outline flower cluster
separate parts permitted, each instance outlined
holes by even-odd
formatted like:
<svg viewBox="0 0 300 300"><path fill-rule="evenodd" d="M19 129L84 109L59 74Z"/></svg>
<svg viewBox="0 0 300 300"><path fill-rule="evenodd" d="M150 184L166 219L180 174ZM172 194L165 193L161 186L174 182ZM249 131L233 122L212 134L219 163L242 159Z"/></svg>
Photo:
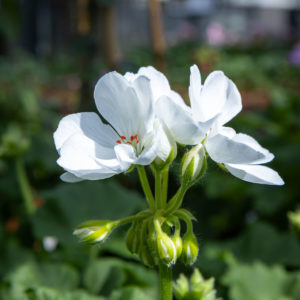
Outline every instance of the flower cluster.
<svg viewBox="0 0 300 300"><path fill-rule="evenodd" d="M145 265L152 267L159 265L172 266L178 259L187 265L191 265L196 261L198 254L198 242L193 230L192 221L196 220L191 213L181 207L185 192L205 174L208 156L224 169L240 179L254 183L278 185L282 185L283 181L278 173L262 164L270 161L275 157L251 137L245 134L239 133L224 125L240 112L242 107L240 95L234 83L219 71L211 73L202 85L200 72L194 64L191 69L189 92L191 106L187 106L179 94L172 91L166 77L152 67L142 67L137 74L127 73L123 76L114 71L105 75L97 83L94 94L97 108L101 115L101 119L96 113L80 113L67 116L62 119L54 135L55 144L60 156L57 162L67 171L61 177L63 181L74 182L85 180L97 180L111 177L117 174L137 168L149 208L133 216L114 221L106 220L96 220L85 222L75 229L74 233L81 241L89 243L102 243L115 228L126 223L132 223L126 238L126 244L131 253L136 254ZM175 195L168 200L167 190L168 180L168 168L177 155L177 143L190 146L181 161L181 185ZM153 196L144 167L150 165L155 177L155 197ZM187 230L183 233L181 227L182 222Z"/></svg>
<svg viewBox="0 0 300 300"><path fill-rule="evenodd" d="M69 182L75 182L83 180L97 180L107 178L126 171L132 166L139 165L148 165L154 162L165 163L172 153L172 159L177 155L176 142L185 145L194 145L201 157L195 160L202 162L208 156L214 161L226 169L233 175L243 180L254 183L276 185L282 185L283 181L275 171L268 167L261 165L272 160L275 156L264 148L253 138L224 125L240 112L242 107L241 98L235 84L220 71L212 72L202 85L200 72L194 64L191 69L189 92L189 98L191 106L186 105L180 95L171 89L167 79L164 75L152 67L141 67L137 74L127 73L123 76L116 72L109 73L100 78L95 88L94 96L97 108L102 118L95 113L88 112L69 115L62 119L54 135L55 145L60 156L57 163L67 171L61 176L62 180Z"/></svg>

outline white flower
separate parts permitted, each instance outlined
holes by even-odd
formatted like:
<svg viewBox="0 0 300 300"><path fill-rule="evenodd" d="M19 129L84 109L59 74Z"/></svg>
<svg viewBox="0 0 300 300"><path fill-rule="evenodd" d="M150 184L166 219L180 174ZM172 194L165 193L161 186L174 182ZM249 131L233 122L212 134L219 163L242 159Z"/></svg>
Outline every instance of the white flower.
<svg viewBox="0 0 300 300"><path fill-rule="evenodd" d="M180 105L167 97L162 97L158 100L157 107L157 112L159 116L173 133L178 143L194 145L202 143L210 157L216 162L224 165L232 175L249 182L264 184L279 185L285 184L278 173L267 167L259 165L270 161L275 157L268 150L260 146L258 142L251 137L245 134L237 133L231 128L222 126L232 119L242 109L241 97L234 83L223 74L223 72L217 71L213 72L208 76L203 85L201 83L201 76L198 69L194 64L191 68L189 94L191 107Z"/></svg>
<svg viewBox="0 0 300 300"><path fill-rule="evenodd" d="M145 76L150 80L150 84L153 96L154 107L160 97L165 96L169 98L180 105L184 105L184 102L180 95L171 89L167 78L160 72L151 66L146 67L141 67L136 74L128 72L123 76L130 81L132 81L141 76ZM173 154L175 158L177 153L177 149L175 140L171 131L167 128L162 119L160 124L158 134L160 137L160 142L161 140L160 148L158 153L158 157L164 161L168 158L171 150L173 149Z"/></svg>
<svg viewBox="0 0 300 300"><path fill-rule="evenodd" d="M157 133L159 129L155 121L152 94L149 80L144 76L140 76L130 82L117 72L112 72L103 76L96 85L94 95L97 108L101 115L110 124L105 124L96 113L88 112L69 115L61 120L54 135L55 146L60 156L57 163L67 171L61 177L63 181L74 182L86 179L91 180L104 179L125 171L133 164L148 165L156 158L160 143L160 139Z"/></svg>

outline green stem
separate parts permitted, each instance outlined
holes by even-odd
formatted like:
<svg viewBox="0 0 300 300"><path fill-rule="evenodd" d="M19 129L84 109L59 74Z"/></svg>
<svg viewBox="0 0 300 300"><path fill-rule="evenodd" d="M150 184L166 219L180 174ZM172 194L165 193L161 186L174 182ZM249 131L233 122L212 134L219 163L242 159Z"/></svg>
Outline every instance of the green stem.
<svg viewBox="0 0 300 300"><path fill-rule="evenodd" d="M163 207L162 198L161 180L161 171L157 169L155 169L155 196L157 208L159 209Z"/></svg>
<svg viewBox="0 0 300 300"><path fill-rule="evenodd" d="M162 205L163 209L165 207L167 202L168 186L168 180L169 170L167 167L164 171L163 169L162 176Z"/></svg>
<svg viewBox="0 0 300 300"><path fill-rule="evenodd" d="M125 218L114 221L114 224L117 226L123 225L140 219L144 219L152 214L151 213L149 210L144 210L146 211L141 211L141 212L137 214L132 216L126 217Z"/></svg>
<svg viewBox="0 0 300 300"><path fill-rule="evenodd" d="M146 173L146 172L143 166L139 165L137 167L138 172L142 187L146 197L146 199L150 208L154 211L155 209L155 204L151 189L150 188L150 187Z"/></svg>
<svg viewBox="0 0 300 300"><path fill-rule="evenodd" d="M16 166L16 168L17 178L20 186L21 192L26 210L28 214L28 215L32 215L35 211L34 199L32 193L28 178L25 169L24 164L21 158L17 158L15 162Z"/></svg>
<svg viewBox="0 0 300 300"><path fill-rule="evenodd" d="M167 206L167 208L165 212L165 215L169 215L173 213L176 210L181 207L183 199L184 196L186 191L187 191L187 187L186 187L182 185L179 189L175 195L170 201Z"/></svg>
<svg viewBox="0 0 300 300"><path fill-rule="evenodd" d="M172 300L172 269L164 264L160 263L159 265L160 281L160 299L163 300Z"/></svg>
<svg viewBox="0 0 300 300"><path fill-rule="evenodd" d="M179 209L173 214L183 220L186 224L186 232L188 233L193 232L193 227L192 220L194 220L196 219L192 216L191 216L189 212L183 209Z"/></svg>

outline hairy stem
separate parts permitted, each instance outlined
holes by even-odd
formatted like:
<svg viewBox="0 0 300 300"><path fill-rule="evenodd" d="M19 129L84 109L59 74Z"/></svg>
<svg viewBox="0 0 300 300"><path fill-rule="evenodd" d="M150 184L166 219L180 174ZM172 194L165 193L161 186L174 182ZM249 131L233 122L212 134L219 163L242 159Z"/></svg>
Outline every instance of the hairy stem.
<svg viewBox="0 0 300 300"><path fill-rule="evenodd" d="M168 180L169 170L167 167L164 171L163 169L162 176L162 197L161 195L162 199L162 208L164 208L165 207L167 203L168 189Z"/></svg>
<svg viewBox="0 0 300 300"><path fill-rule="evenodd" d="M162 198L162 194L161 175L161 171L156 169L155 170L155 195L156 205L158 209L162 208L163 207Z"/></svg>
<svg viewBox="0 0 300 300"><path fill-rule="evenodd" d="M160 263L159 265L160 283L160 299L163 300L172 300L172 269L164 264Z"/></svg>
<svg viewBox="0 0 300 300"><path fill-rule="evenodd" d="M154 199L149 183L146 173L145 169L143 166L139 165L137 167L138 172L142 187L146 197L146 199L150 208L153 210L155 210L155 203Z"/></svg>

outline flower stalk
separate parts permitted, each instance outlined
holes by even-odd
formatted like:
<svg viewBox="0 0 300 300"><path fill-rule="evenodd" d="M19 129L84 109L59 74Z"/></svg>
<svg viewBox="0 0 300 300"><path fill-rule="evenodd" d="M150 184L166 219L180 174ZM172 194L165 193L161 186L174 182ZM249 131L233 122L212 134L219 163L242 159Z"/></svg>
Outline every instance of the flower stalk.
<svg viewBox="0 0 300 300"><path fill-rule="evenodd" d="M16 169L17 176L21 191L26 211L28 215L32 215L35 211L34 199L32 193L28 178L26 172L23 161L19 156L15 161Z"/></svg>

